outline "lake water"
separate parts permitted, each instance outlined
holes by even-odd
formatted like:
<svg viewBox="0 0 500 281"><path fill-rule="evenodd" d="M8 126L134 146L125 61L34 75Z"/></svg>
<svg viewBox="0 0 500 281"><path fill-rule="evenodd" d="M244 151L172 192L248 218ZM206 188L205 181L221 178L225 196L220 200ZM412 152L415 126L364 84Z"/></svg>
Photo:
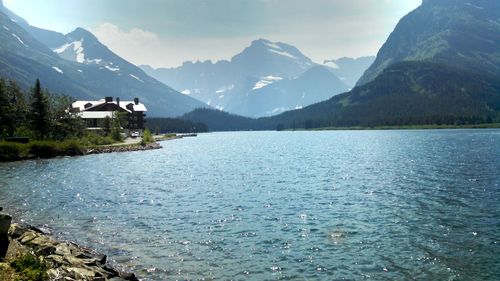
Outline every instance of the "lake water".
<svg viewBox="0 0 500 281"><path fill-rule="evenodd" d="M426 130L420 131L245 132L201 134L197 137L164 142L162 150L94 155L79 157L0 164L0 206L27 222L48 226L55 236L95 248L128 267L147 280L400 280L413 278L423 280L497 280L500 276L500 130Z"/></svg>

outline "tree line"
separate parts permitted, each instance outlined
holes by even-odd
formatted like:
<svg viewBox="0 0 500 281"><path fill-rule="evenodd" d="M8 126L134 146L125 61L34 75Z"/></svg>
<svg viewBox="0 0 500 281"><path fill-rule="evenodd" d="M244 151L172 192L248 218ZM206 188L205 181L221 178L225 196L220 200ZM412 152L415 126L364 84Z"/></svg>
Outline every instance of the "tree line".
<svg viewBox="0 0 500 281"><path fill-rule="evenodd" d="M21 136L26 137L32 140L46 140L61 141L72 138L80 138L84 135L85 129L85 124L82 119L75 115L70 113L68 109L73 101L70 97L62 95L56 95L41 87L40 81L37 79L34 86L27 91L23 91L15 81L0 78L0 139L8 139Z"/></svg>

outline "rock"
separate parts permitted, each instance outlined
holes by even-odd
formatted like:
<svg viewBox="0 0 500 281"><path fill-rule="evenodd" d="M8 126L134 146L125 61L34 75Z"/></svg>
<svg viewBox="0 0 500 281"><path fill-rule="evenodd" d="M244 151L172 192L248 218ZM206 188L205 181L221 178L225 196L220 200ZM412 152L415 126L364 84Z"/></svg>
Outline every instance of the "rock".
<svg viewBox="0 0 500 281"><path fill-rule="evenodd" d="M9 238L8 233L12 219L13 218L9 215L4 213L0 213L0 261L2 261L6 255L8 250L9 244Z"/></svg>
<svg viewBox="0 0 500 281"><path fill-rule="evenodd" d="M65 260L62 256L56 254L52 254L47 256L47 260L51 262L57 267L63 265L67 265L66 261Z"/></svg>
<svg viewBox="0 0 500 281"><path fill-rule="evenodd" d="M65 243L60 243L60 244L56 246L56 249L55 254L62 256L71 255L71 249L69 245Z"/></svg>
<svg viewBox="0 0 500 281"><path fill-rule="evenodd" d="M6 237L8 234L9 229L11 224L12 218L10 215L4 213L0 213L0 237Z"/></svg>
<svg viewBox="0 0 500 281"><path fill-rule="evenodd" d="M68 272L73 273L76 280L93 280L95 276L95 273L92 271L88 269L80 267L69 267L71 268L67 268Z"/></svg>
<svg viewBox="0 0 500 281"><path fill-rule="evenodd" d="M41 234L30 230L24 233L19 239L21 243L29 247L33 248L37 256L38 255L47 256L52 254L56 251L56 247L59 243L52 239L47 236Z"/></svg>
<svg viewBox="0 0 500 281"><path fill-rule="evenodd" d="M9 230L9 235L14 239L16 239L20 237L25 233L28 231L30 231L25 227L20 226L22 225L16 224L12 224Z"/></svg>
<svg viewBox="0 0 500 281"><path fill-rule="evenodd" d="M28 243L32 240L38 237L39 235L34 232L30 231L27 231L18 239L21 244L26 244Z"/></svg>
<svg viewBox="0 0 500 281"><path fill-rule="evenodd" d="M126 280L133 281L139 281L135 275L134 273L123 273L119 276L122 278Z"/></svg>
<svg viewBox="0 0 500 281"><path fill-rule="evenodd" d="M8 231L8 235L23 246L28 248L35 254L44 258L52 268L48 272L50 280L62 281L69 280L107 280L119 277L119 280L138 280L134 274L120 272L108 264L106 255L101 254L91 249L85 248L71 242L63 242L55 240L39 229L26 225L13 224Z"/></svg>

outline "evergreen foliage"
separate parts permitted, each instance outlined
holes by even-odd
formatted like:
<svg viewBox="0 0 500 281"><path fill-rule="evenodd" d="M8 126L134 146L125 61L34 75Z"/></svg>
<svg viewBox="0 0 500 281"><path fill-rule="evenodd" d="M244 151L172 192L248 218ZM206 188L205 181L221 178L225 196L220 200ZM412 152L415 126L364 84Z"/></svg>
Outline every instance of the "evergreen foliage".
<svg viewBox="0 0 500 281"><path fill-rule="evenodd" d="M39 79L36 82L34 88L27 92L22 91L16 82L12 81L7 82L0 77L0 139L12 137L25 137L37 140L50 140L61 141L73 138L80 138L84 135L85 125L82 119L68 111L73 100L67 96L57 95L42 89Z"/></svg>
<svg viewBox="0 0 500 281"><path fill-rule="evenodd" d="M157 136L161 133L195 133L206 132L208 131L207 126L203 123L197 122L193 122L179 118L148 118L147 121L146 126L150 131L154 131Z"/></svg>
<svg viewBox="0 0 500 281"><path fill-rule="evenodd" d="M49 103L48 97L46 92L42 91L40 82L37 78L34 89L33 87L31 100L30 109L30 113L29 117L31 128L37 139L41 140L46 139L51 128L50 120Z"/></svg>

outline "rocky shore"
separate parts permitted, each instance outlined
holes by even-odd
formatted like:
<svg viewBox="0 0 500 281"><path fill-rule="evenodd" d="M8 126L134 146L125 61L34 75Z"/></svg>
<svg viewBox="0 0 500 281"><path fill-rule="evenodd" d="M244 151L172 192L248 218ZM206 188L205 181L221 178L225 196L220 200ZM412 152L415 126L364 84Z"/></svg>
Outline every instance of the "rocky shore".
<svg viewBox="0 0 500 281"><path fill-rule="evenodd" d="M155 142L156 143L151 143L144 145L132 145L110 146L105 146L90 148L86 149L84 155L95 154L108 153L119 152L140 151L157 149L161 149L162 147L159 143Z"/></svg>
<svg viewBox="0 0 500 281"><path fill-rule="evenodd" d="M58 281L69 280L101 281L108 280L138 280L133 273L123 272L116 269L108 263L106 255L101 254L71 242L55 240L39 229L29 225L11 224L11 216L2 213L0 216L0 271L6 272L0 278L11 278L15 277L16 272L9 266L14 259L25 253L33 255L47 265L47 275L49 279ZM9 277L8 272L11 270L13 275Z"/></svg>

